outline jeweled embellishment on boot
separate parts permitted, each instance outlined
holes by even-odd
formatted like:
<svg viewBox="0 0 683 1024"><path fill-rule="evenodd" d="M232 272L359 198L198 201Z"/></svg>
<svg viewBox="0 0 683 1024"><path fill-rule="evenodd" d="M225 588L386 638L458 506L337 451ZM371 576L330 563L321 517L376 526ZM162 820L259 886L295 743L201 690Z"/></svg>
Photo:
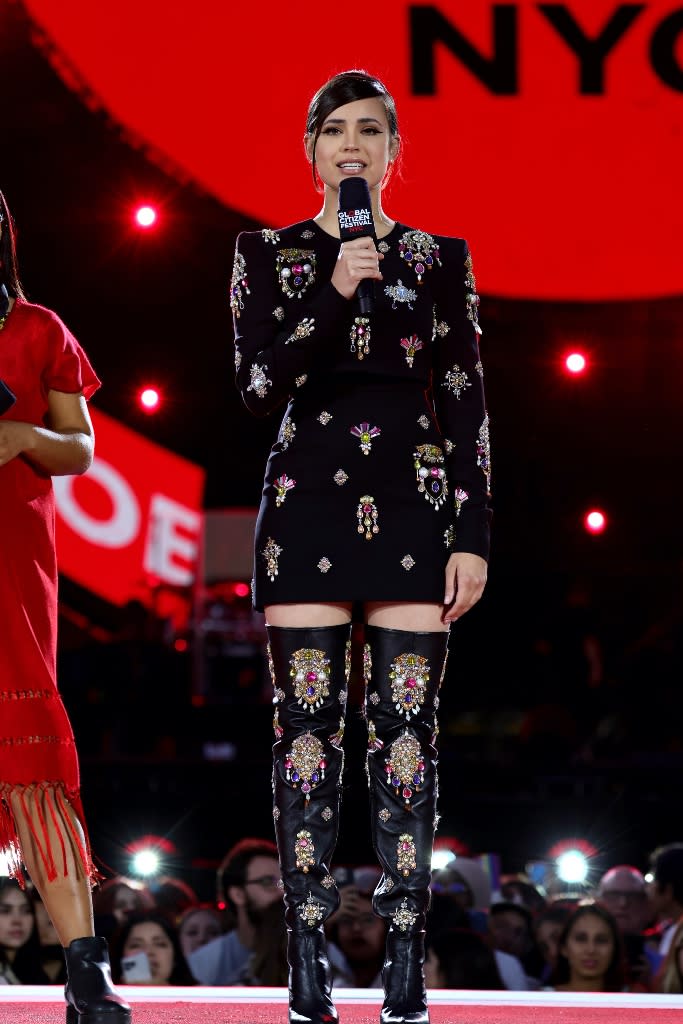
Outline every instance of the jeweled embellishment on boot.
<svg viewBox="0 0 683 1024"><path fill-rule="evenodd" d="M368 750L372 751L384 749L384 742L377 737L375 724L372 720L368 720Z"/></svg>
<svg viewBox="0 0 683 1024"><path fill-rule="evenodd" d="M296 868L308 874L309 867L315 865L315 859L313 856L315 849L311 833L306 830L302 830L297 833L295 845Z"/></svg>
<svg viewBox="0 0 683 1024"><path fill-rule="evenodd" d="M364 532L366 540L371 540L373 536L379 533L378 516L378 511L374 501L374 497L369 495L365 495L360 498L356 514L358 521L357 532L362 535Z"/></svg>
<svg viewBox="0 0 683 1024"><path fill-rule="evenodd" d="M333 810L328 806L326 806L321 813L322 818L327 822L330 821L333 816Z"/></svg>
<svg viewBox="0 0 683 1024"><path fill-rule="evenodd" d="M458 364L454 364L451 370L447 371L444 382L442 386L445 387L453 393L458 401L465 389L472 386L465 371L461 370Z"/></svg>
<svg viewBox="0 0 683 1024"><path fill-rule="evenodd" d="M295 789L301 783L301 790L305 795L306 801L310 801L310 793L325 776L325 770L327 766L322 743L312 733L307 732L293 741L291 750L285 759L284 765L286 776L286 780L291 782Z"/></svg>
<svg viewBox="0 0 683 1024"><path fill-rule="evenodd" d="M356 317L350 331L350 351L357 354L359 360L361 360L370 353L371 330L370 321L368 317Z"/></svg>
<svg viewBox="0 0 683 1024"><path fill-rule="evenodd" d="M324 910L322 906L315 901L310 891L306 903L299 908L299 917L309 926L313 926L321 922L324 917Z"/></svg>
<svg viewBox="0 0 683 1024"><path fill-rule="evenodd" d="M423 348L423 343L417 335L413 334L408 338L401 339L400 344L405 351L406 355L405 356L407 365L412 369L415 354Z"/></svg>
<svg viewBox="0 0 683 1024"><path fill-rule="evenodd" d="M442 450L437 446L428 444L418 446L413 454L416 477L419 492L424 494L425 498L437 510L444 502L448 493L448 486Z"/></svg>
<svg viewBox="0 0 683 1024"><path fill-rule="evenodd" d="M410 801L413 795L413 789L419 791L419 787L424 783L425 764L420 747L419 742L415 736L406 730L389 748L389 755L385 761L385 769L387 776L387 783L394 788L396 795L401 795L405 802L406 809L410 809Z"/></svg>
<svg viewBox="0 0 683 1024"><path fill-rule="evenodd" d="M410 719L411 714L416 716L424 700L430 671L427 659L415 654L408 653L398 656L391 666L390 676L393 700L397 711L406 715L406 720Z"/></svg>
<svg viewBox="0 0 683 1024"><path fill-rule="evenodd" d="M401 560L401 565L406 571L410 571L415 565L415 561L410 554L406 554Z"/></svg>
<svg viewBox="0 0 683 1024"><path fill-rule="evenodd" d="M345 680L347 687L349 682L352 664L352 643L350 639L346 641L345 648Z"/></svg>
<svg viewBox="0 0 683 1024"><path fill-rule="evenodd" d="M274 806L272 811L273 817L275 821L278 821L281 813L279 808L276 806Z"/></svg>
<svg viewBox="0 0 683 1024"><path fill-rule="evenodd" d="M285 474L283 474L274 481L273 486L276 490L277 494L276 499L276 506L281 507L285 500L287 493L295 487L296 481L290 478Z"/></svg>
<svg viewBox="0 0 683 1024"><path fill-rule="evenodd" d="M294 691L298 704L303 706L312 713L317 708L322 706L324 698L329 697L329 689L328 685L330 677L329 659L325 657L324 651L315 649L301 649L294 652L290 661L290 675L293 679Z"/></svg>
<svg viewBox="0 0 683 1024"><path fill-rule="evenodd" d="M266 545L262 552L262 556L266 563L266 572L272 583L279 572L278 564L278 560L283 550L272 538L268 538Z"/></svg>
<svg viewBox="0 0 683 1024"><path fill-rule="evenodd" d="M326 557L322 557L317 564L317 568L324 574L326 574L332 566L332 562Z"/></svg>
<svg viewBox="0 0 683 1024"><path fill-rule="evenodd" d="M416 912L409 908L407 899L405 896L401 905L391 916L395 927L404 932L416 922L418 915Z"/></svg>
<svg viewBox="0 0 683 1024"><path fill-rule="evenodd" d="M328 874L322 879L321 884L325 889L331 889L335 884L334 878Z"/></svg>
<svg viewBox="0 0 683 1024"><path fill-rule="evenodd" d="M311 250L292 248L278 250L276 260L276 270L282 292L288 298L301 298L314 282L316 275L315 271L316 261L315 253Z"/></svg>
<svg viewBox="0 0 683 1024"><path fill-rule="evenodd" d="M354 426L350 429L350 433L354 436L359 438L361 450L365 456L370 453L373 439L381 435L381 429L376 426L371 427L369 423L364 422L359 425Z"/></svg>
<svg viewBox="0 0 683 1024"><path fill-rule="evenodd" d="M363 675L366 686L369 686L372 670L372 652L370 644L365 643L363 650Z"/></svg>
<svg viewBox="0 0 683 1024"><path fill-rule="evenodd" d="M276 739L280 739L283 735L284 731L279 722L279 708L276 707L273 719L273 729Z"/></svg>
<svg viewBox="0 0 683 1024"><path fill-rule="evenodd" d="M253 364L250 368L250 383L247 387L246 391L252 391L260 398L266 398L269 386L272 386L272 380L267 377L268 368L265 364L261 366L257 364Z"/></svg>
<svg viewBox="0 0 683 1024"><path fill-rule="evenodd" d="M413 836L407 833L403 833L399 838L397 848L397 869L404 877L408 877L411 870L416 870L416 849Z"/></svg>
<svg viewBox="0 0 683 1024"><path fill-rule="evenodd" d="M329 739L331 744L341 750L345 729L345 723L343 715L340 718L339 727L336 733L332 734Z"/></svg>
<svg viewBox="0 0 683 1024"><path fill-rule="evenodd" d="M245 257L240 253L236 251L233 267L230 290L230 306L236 318L239 318L241 311L244 307L242 299L243 293L250 294L248 286Z"/></svg>
<svg viewBox="0 0 683 1024"><path fill-rule="evenodd" d="M382 808L378 814L379 819L385 824L391 817L391 812L386 808Z"/></svg>
<svg viewBox="0 0 683 1024"><path fill-rule="evenodd" d="M422 284L422 278L426 271L431 270L435 260L441 266L439 247L432 236L425 232L418 230L413 230L404 233L399 241L399 254L406 264L413 267L417 276L418 284Z"/></svg>
<svg viewBox="0 0 683 1024"><path fill-rule="evenodd" d="M306 382L308 378L306 373L302 375L295 378L295 384L297 388L303 386Z"/></svg>

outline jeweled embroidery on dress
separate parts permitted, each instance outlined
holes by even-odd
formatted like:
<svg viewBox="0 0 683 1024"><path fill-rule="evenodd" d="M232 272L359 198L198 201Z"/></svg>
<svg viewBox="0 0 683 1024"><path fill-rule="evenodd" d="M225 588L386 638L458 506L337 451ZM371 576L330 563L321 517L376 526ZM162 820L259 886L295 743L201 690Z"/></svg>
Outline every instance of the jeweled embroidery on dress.
<svg viewBox="0 0 683 1024"><path fill-rule="evenodd" d="M390 249L390 245L383 240L378 243L377 247L379 252L386 255L387 251L388 253Z"/></svg>
<svg viewBox="0 0 683 1024"><path fill-rule="evenodd" d="M374 497L369 495L364 495L360 498L356 513L358 521L357 532L362 535L364 532L366 540L371 540L373 536L380 532L378 521L378 510L374 502Z"/></svg>
<svg viewBox="0 0 683 1024"><path fill-rule="evenodd" d="M364 455L368 455L372 447L372 440L381 435L381 429L376 426L371 427L369 423L364 422L359 425L353 426L349 432L360 440L360 447Z"/></svg>
<svg viewBox="0 0 683 1024"><path fill-rule="evenodd" d="M429 417L425 414L423 414L418 417L417 423L424 429L429 429L430 423Z"/></svg>
<svg viewBox="0 0 683 1024"><path fill-rule="evenodd" d="M296 868L304 873L308 873L310 867L315 865L315 859L313 855L315 849L311 833L307 830L300 830L296 836L294 847L296 862Z"/></svg>
<svg viewBox="0 0 683 1024"><path fill-rule="evenodd" d="M293 741L291 750L286 757L284 763L287 781L291 781L294 789L301 783L301 791L305 794L306 802L310 801L310 792L325 778L326 760L324 756L323 745L311 732L307 732Z"/></svg>
<svg viewBox="0 0 683 1024"><path fill-rule="evenodd" d="M479 375L483 380L484 373L483 366L483 365L481 361L478 361L475 365L475 370Z"/></svg>
<svg viewBox="0 0 683 1024"><path fill-rule="evenodd" d="M420 747L419 742L415 736L405 729L403 734L389 747L389 755L385 760L385 769L387 776L387 784L393 787L396 795L401 795L406 809L410 810L410 801L414 795L414 791L418 792L424 781L425 764Z"/></svg>
<svg viewBox="0 0 683 1024"><path fill-rule="evenodd" d="M262 552L262 556L266 563L266 572L272 583L278 574L278 560L283 550L273 539L269 537L265 547Z"/></svg>
<svg viewBox="0 0 683 1024"><path fill-rule="evenodd" d="M465 262L466 273L465 280L466 294L465 298L467 317L473 324L474 329L477 335L481 335L482 331L478 321L478 311L480 300L476 290L476 280L473 270L472 255L468 252Z"/></svg>
<svg viewBox="0 0 683 1024"><path fill-rule="evenodd" d="M280 477L276 478L272 485L276 490L277 494L276 499L276 506L281 507L285 500L287 493L295 487L296 481L288 477L287 474L282 474Z"/></svg>
<svg viewBox="0 0 683 1024"><path fill-rule="evenodd" d="M395 927L404 932L416 922L418 914L408 907L407 897L404 897L400 907L391 916Z"/></svg>
<svg viewBox="0 0 683 1024"><path fill-rule="evenodd" d="M454 494L454 505L456 516L457 518L459 516L464 504L469 498L468 492L461 488L457 488Z"/></svg>
<svg viewBox="0 0 683 1024"><path fill-rule="evenodd" d="M276 270L282 292L289 298L297 297L301 298L314 282L316 275L316 256L312 250L293 248L277 250L276 265Z"/></svg>
<svg viewBox="0 0 683 1024"><path fill-rule="evenodd" d="M301 232L301 238L307 240L308 240L314 237L314 233L311 229L306 229Z"/></svg>
<svg viewBox="0 0 683 1024"><path fill-rule="evenodd" d="M306 374L304 374L295 378L295 384L297 388L303 386L306 382L308 378Z"/></svg>
<svg viewBox="0 0 683 1024"><path fill-rule="evenodd" d="M327 573L332 566L332 562L326 557L322 557L317 564L317 568L323 573Z"/></svg>
<svg viewBox="0 0 683 1024"><path fill-rule="evenodd" d="M406 355L405 356L407 365L412 369L415 354L423 348L423 343L417 335L413 334L408 338L401 339L400 344L405 351Z"/></svg>
<svg viewBox="0 0 683 1024"><path fill-rule="evenodd" d="M303 318L296 326L293 332L285 342L286 345L308 337L315 331L315 318Z"/></svg>
<svg viewBox="0 0 683 1024"><path fill-rule="evenodd" d="M343 486L347 482L348 478L348 474L341 468L336 471L333 478L335 482L338 486Z"/></svg>
<svg viewBox="0 0 683 1024"><path fill-rule="evenodd" d="M243 293L250 294L247 277L246 262L245 257L240 253L236 251L234 260L230 290L230 306L236 318L240 317L241 310L244 310L243 297Z"/></svg>
<svg viewBox="0 0 683 1024"><path fill-rule="evenodd" d="M280 241L280 237L277 231L267 228L263 228L261 233L265 242L269 242L275 244Z"/></svg>
<svg viewBox="0 0 683 1024"><path fill-rule="evenodd" d="M278 436L278 441L282 447L282 451L285 451L293 441L296 433L296 426L290 417L286 417L281 426Z"/></svg>
<svg viewBox="0 0 683 1024"><path fill-rule="evenodd" d="M370 353L371 330L370 321L368 317L356 317L350 331L350 351L357 354L359 360L361 360Z"/></svg>
<svg viewBox="0 0 683 1024"><path fill-rule="evenodd" d="M409 720L411 715L416 716L424 702L426 687L430 677L430 669L427 659L422 656L411 653L407 653L399 655L392 664L389 677L391 682L392 697L396 710Z"/></svg>
<svg viewBox="0 0 683 1024"><path fill-rule="evenodd" d="M320 923L324 918L324 910L322 906L315 901L310 891L306 903L299 908L299 917L310 927Z"/></svg>
<svg viewBox="0 0 683 1024"><path fill-rule="evenodd" d="M398 307L397 303L406 303L409 309L413 310L412 302L417 299L417 294L414 290L409 288L404 285L401 279L398 280L396 285L387 285L384 290L386 294L392 299L392 309L396 310Z"/></svg>
<svg viewBox="0 0 683 1024"><path fill-rule="evenodd" d="M443 338L450 330L449 325L444 321L437 321L436 306L433 306L433 324L432 341L435 341L437 336Z"/></svg>
<svg viewBox="0 0 683 1024"><path fill-rule="evenodd" d="M451 455L455 448L455 444L445 437L443 440L445 450L447 454Z"/></svg>
<svg viewBox="0 0 683 1024"><path fill-rule="evenodd" d="M281 306L277 306L273 311L273 316L279 321L284 320L285 316L285 309Z"/></svg>
<svg viewBox="0 0 683 1024"><path fill-rule="evenodd" d="M403 234L399 242L399 254L406 264L413 267L417 276L418 285L422 283L422 278L426 271L432 270L434 261L441 267L439 247L432 236L425 232L418 230L412 230Z"/></svg>
<svg viewBox="0 0 683 1024"><path fill-rule="evenodd" d="M266 364L262 366L253 363L250 369L250 379L251 383L247 387L246 391L252 391L260 398L266 398L269 386L272 386L272 381L267 376L268 368Z"/></svg>
<svg viewBox="0 0 683 1024"><path fill-rule="evenodd" d="M477 452L477 464L482 470L486 478L487 484L487 492L490 497L491 473L490 444L489 429L489 418L487 413L483 422L479 430L476 448Z"/></svg>
<svg viewBox="0 0 683 1024"><path fill-rule="evenodd" d="M444 532L444 538L445 546L450 549L454 546L455 542L455 529L452 523Z"/></svg>
<svg viewBox="0 0 683 1024"><path fill-rule="evenodd" d="M397 869L404 877L408 877L411 870L416 870L416 849L413 835L404 833L399 836L397 847Z"/></svg>
<svg viewBox="0 0 683 1024"><path fill-rule="evenodd" d="M235 348L234 363L236 372L240 368L242 360L242 354L239 349L236 343Z"/></svg>
<svg viewBox="0 0 683 1024"><path fill-rule="evenodd" d="M450 390L458 400L465 389L472 386L465 371L461 370L458 364L454 364L451 370L447 371L444 382L442 386Z"/></svg>
<svg viewBox="0 0 683 1024"><path fill-rule="evenodd" d="M329 697L330 661L322 650L305 648L295 651L290 659L290 675L293 679L294 693L298 703L311 713L316 709L322 706L324 698Z"/></svg>
<svg viewBox="0 0 683 1024"><path fill-rule="evenodd" d="M322 411L317 418L321 425L326 426L330 422L333 417L334 416L327 411Z"/></svg>
<svg viewBox="0 0 683 1024"><path fill-rule="evenodd" d="M448 486L446 472L443 466L445 460L441 449L437 446L428 444L418 446L413 454L414 464L418 486L418 492L422 493L436 510L443 504L448 493Z"/></svg>
<svg viewBox="0 0 683 1024"><path fill-rule="evenodd" d="M410 554L406 554L401 560L401 564L403 568L407 571L411 570L415 566L415 561Z"/></svg>

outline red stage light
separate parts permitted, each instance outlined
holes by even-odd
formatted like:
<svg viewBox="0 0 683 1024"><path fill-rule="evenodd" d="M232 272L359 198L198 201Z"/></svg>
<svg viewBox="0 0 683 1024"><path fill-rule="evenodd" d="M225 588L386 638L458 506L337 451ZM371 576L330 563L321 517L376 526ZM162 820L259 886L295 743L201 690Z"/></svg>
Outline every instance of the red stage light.
<svg viewBox="0 0 683 1024"><path fill-rule="evenodd" d="M584 525L586 530L590 533L595 534L599 534L603 532L607 525L607 519L604 513L599 510L595 509L588 512L584 518Z"/></svg>
<svg viewBox="0 0 683 1024"><path fill-rule="evenodd" d="M565 367L568 373L575 375L583 373L587 367L587 360L585 355L579 352L572 352L565 357Z"/></svg>
<svg viewBox="0 0 683 1024"><path fill-rule="evenodd" d="M247 597L250 593L250 586L243 582L238 582L233 585L233 592L236 597L242 598Z"/></svg>
<svg viewBox="0 0 683 1024"><path fill-rule="evenodd" d="M186 639L182 638L177 638L174 642L173 646L176 652L183 653L187 651L188 647L188 643Z"/></svg>
<svg viewBox="0 0 683 1024"><path fill-rule="evenodd" d="M135 211L135 219L138 226L146 229L151 227L157 222L157 212L152 206L146 205L142 205Z"/></svg>
<svg viewBox="0 0 683 1024"><path fill-rule="evenodd" d="M160 407L161 397L159 391L153 387L147 387L140 390L138 397L139 403L143 410L150 413L155 411Z"/></svg>

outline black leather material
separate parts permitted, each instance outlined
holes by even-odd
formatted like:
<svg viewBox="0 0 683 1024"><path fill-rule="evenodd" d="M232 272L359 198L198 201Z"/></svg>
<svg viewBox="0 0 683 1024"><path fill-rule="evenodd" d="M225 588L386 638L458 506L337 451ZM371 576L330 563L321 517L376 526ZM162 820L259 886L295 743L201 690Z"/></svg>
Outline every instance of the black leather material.
<svg viewBox="0 0 683 1024"><path fill-rule="evenodd" d="M331 977L326 951L323 923L339 904L339 894L328 870L337 840L343 757L341 742L346 703L347 675L347 646L350 636L350 624L332 627L298 628L267 627L276 704L278 727L282 732L273 746L273 786L275 826L284 890L285 914L288 936L290 1024L331 1024L339 1019L330 997ZM326 664L326 696L317 682L313 684L319 695L318 706L309 707L302 693L305 688L295 673L321 665L321 655L313 655L313 664L306 652L321 652ZM317 758L301 758L301 742L320 754L325 763L320 769Z"/></svg>
<svg viewBox="0 0 683 1024"><path fill-rule="evenodd" d="M72 941L65 951L67 974L65 993L67 1004L66 1024L131 1024L131 1011L129 1005L118 995L112 985L110 963L106 939L99 937L86 937Z"/></svg>
<svg viewBox="0 0 683 1024"><path fill-rule="evenodd" d="M385 997L380 1019L383 1024L425 1024L429 1021L423 972L424 954L424 930L430 895L431 867L438 786L436 741L438 692L447 653L448 634L444 632L414 632L366 626L366 713L369 731L368 771L373 842L383 873L372 900L376 913L390 922L383 973ZM399 686L399 676L412 681ZM412 765L414 772L406 772L406 765ZM407 693L410 704L400 698Z"/></svg>

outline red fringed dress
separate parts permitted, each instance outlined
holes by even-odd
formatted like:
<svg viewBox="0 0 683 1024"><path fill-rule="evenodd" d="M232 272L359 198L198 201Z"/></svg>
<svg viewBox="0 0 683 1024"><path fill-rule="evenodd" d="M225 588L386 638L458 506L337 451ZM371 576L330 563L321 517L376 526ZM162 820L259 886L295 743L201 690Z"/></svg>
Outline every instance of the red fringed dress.
<svg viewBox="0 0 683 1024"><path fill-rule="evenodd" d="M20 851L8 797L15 792L24 801L26 786L37 786L45 798L38 801L40 822L32 830L34 842L50 879L67 868L66 845L76 850L88 875L93 876L90 854L74 830L64 807L64 795L69 800L85 830L79 792L79 768L72 730L56 686L57 607L57 569L55 545L55 505L51 479L21 456L0 467L0 848L9 854L13 872L19 875ZM17 299L0 332L0 377L18 398L1 419L46 425L49 390L93 396L100 383L78 342L53 311ZM49 836L59 836L57 850Z"/></svg>

